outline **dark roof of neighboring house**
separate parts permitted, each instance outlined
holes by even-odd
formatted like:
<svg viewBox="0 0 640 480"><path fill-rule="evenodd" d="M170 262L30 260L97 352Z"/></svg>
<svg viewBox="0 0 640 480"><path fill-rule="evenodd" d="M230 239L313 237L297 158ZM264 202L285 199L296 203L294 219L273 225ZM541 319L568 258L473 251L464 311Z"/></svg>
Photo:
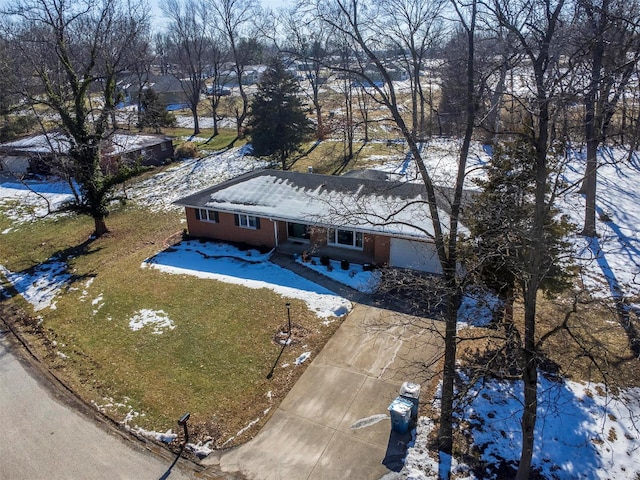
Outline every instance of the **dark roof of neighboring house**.
<svg viewBox="0 0 640 480"><path fill-rule="evenodd" d="M425 239L433 235L433 228L429 214L424 185L417 183L377 180L347 176L335 176L274 170L257 170L209 188L174 202L177 205L196 208L208 208L228 212L260 216L277 220L326 226L336 226L380 234ZM448 217L445 196L439 199L443 206L439 210L441 222L448 225Z"/></svg>

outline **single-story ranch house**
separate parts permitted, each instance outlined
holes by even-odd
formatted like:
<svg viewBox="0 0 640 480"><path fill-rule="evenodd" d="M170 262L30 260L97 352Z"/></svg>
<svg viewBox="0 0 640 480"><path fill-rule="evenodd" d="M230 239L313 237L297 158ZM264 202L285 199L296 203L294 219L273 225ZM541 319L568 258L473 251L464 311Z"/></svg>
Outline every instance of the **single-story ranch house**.
<svg viewBox="0 0 640 480"><path fill-rule="evenodd" d="M14 174L35 173L49 174L50 160L54 157L67 155L70 148L70 142L62 132L49 132L46 134L32 135L0 145L0 170L6 170ZM172 158L174 154L172 139L162 135L138 134L132 134L124 132L117 132L107 138L102 146L101 153L102 157L101 162L103 168L108 171L111 165L121 161L136 162L140 161L141 165L162 165Z"/></svg>
<svg viewBox="0 0 640 480"><path fill-rule="evenodd" d="M434 273L442 273L432 239L433 229L427 206L425 189L421 184L373 179L361 176L335 176L272 170L257 170L178 200L174 204L185 207L188 231L192 236L273 248L290 253L306 252L313 255L327 255L334 259L414 269ZM448 221L447 213L441 210L441 220Z"/></svg>

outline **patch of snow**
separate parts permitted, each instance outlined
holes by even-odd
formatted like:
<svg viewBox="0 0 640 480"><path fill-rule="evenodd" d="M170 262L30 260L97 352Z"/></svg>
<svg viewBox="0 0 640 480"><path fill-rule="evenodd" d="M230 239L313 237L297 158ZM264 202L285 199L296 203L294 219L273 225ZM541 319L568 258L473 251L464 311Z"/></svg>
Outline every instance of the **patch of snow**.
<svg viewBox="0 0 640 480"><path fill-rule="evenodd" d="M634 479L640 469L640 434L637 423L640 418L640 388L623 390L617 397L607 392L605 385L585 385L569 381L561 382L551 381L540 375L538 384L539 402L535 436L534 467L540 469L546 478L569 479L579 478L618 479ZM487 380L472 385L468 395L471 400L465 407L460 417L470 423L470 431L482 460L494 466L500 458L517 466L521 442L520 414L522 407L523 383L492 380Z"/></svg>
<svg viewBox="0 0 640 480"><path fill-rule="evenodd" d="M599 152L598 185L596 201L596 210L600 219L597 223L598 237L592 238L576 235L570 239L573 243L581 270L580 279L595 298L609 298L634 297L640 295L640 214L637 207L640 203L640 192L637 187L637 182L640 175L640 158L635 151L629 161L629 151L618 148L601 148ZM583 195L573 190L559 199L559 205L563 213L567 214L572 222L579 226L583 224L585 203ZM579 182L583 176L586 165L586 153L579 150L570 150L571 163L565 170L565 177L568 183Z"/></svg>
<svg viewBox="0 0 640 480"><path fill-rule="evenodd" d="M266 288L270 289L286 298L294 298L302 300L321 318L338 317L346 314L353 308L349 301L322 287L268 261L268 254L261 254L255 250L241 251L229 245L213 242L186 241L173 246L142 263L142 267L151 267L168 273L193 275L202 278L209 278L228 283L236 284L255 289Z"/></svg>
<svg viewBox="0 0 640 480"><path fill-rule="evenodd" d="M379 272L373 271L363 271L362 265L355 264L351 263L348 269L345 270L341 268L341 261L330 260L331 269L328 269L326 265L321 265L319 257L311 257L312 262L304 262L301 257L297 257L296 262L312 270L347 286L364 293L371 294L375 292L379 285L380 277Z"/></svg>
<svg viewBox="0 0 640 480"><path fill-rule="evenodd" d="M458 328L462 328L467 326L484 327L488 326L491 322L493 318L493 314L501 307L501 301L494 295L490 292L475 288L465 292L458 313Z"/></svg>
<svg viewBox="0 0 640 480"><path fill-rule="evenodd" d="M257 418L253 420L248 424L237 432L237 433L226 440L221 446L222 447L223 447L235 439L236 437L241 435L252 427L260 421L260 417L257 417Z"/></svg>
<svg viewBox="0 0 640 480"><path fill-rule="evenodd" d="M139 435L159 441L165 443L170 443L178 437L178 435L172 432L171 428L165 432L158 432L151 430L146 430L136 426L129 429Z"/></svg>
<svg viewBox="0 0 640 480"><path fill-rule="evenodd" d="M32 270L15 273L0 265L0 273L5 276L7 280L24 299L32 305L35 311L38 311L47 308L55 309L55 299L61 289L67 286L72 275L67 272L67 264L54 257L48 261L38 265Z"/></svg>
<svg viewBox="0 0 640 480"><path fill-rule="evenodd" d="M295 359L294 363L295 365L299 365L303 363L311 357L311 352L305 352Z"/></svg>
<svg viewBox="0 0 640 480"><path fill-rule="evenodd" d="M203 458L209 455L213 452L213 448L211 446L213 441L208 441L206 442L199 442L196 444L188 443L185 448L192 452L199 458Z"/></svg>
<svg viewBox="0 0 640 480"><path fill-rule="evenodd" d="M137 331L148 325L153 327L152 334L157 335L162 334L165 329L173 330L176 326L173 322L163 310L156 311L148 309L142 309L130 319L129 324L130 330Z"/></svg>
<svg viewBox="0 0 640 480"><path fill-rule="evenodd" d="M0 208L5 216L9 218L16 225L44 217L52 211L59 209L63 203L73 199L73 195L70 186L62 180L50 178L42 178L34 180L27 180L23 182L9 179L0 183ZM5 234L10 232L4 230Z"/></svg>
<svg viewBox="0 0 640 480"><path fill-rule="evenodd" d="M171 204L181 198L253 170L266 168L269 164L254 157L248 156L246 148L235 148L197 159L190 159L179 162L143 181L127 186L126 191L129 198L152 211L160 211L183 208Z"/></svg>
<svg viewBox="0 0 640 480"><path fill-rule="evenodd" d="M89 289L95 280L95 277L90 277L86 282L83 290L79 299L80 301L84 302L89 294Z"/></svg>
<svg viewBox="0 0 640 480"><path fill-rule="evenodd" d="M363 418L358 420L351 425L349 429L355 430L365 428L373 425L381 421L389 419L389 415L385 414L377 414L369 417Z"/></svg>

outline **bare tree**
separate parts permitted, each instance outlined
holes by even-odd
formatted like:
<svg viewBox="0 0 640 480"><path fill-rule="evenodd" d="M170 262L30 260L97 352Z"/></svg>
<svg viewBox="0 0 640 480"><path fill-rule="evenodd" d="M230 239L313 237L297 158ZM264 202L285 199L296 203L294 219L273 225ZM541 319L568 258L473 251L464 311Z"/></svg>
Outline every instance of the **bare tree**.
<svg viewBox="0 0 640 480"><path fill-rule="evenodd" d="M452 5L466 34L467 46L467 68L463 81L465 85L464 92L466 100L466 127L458 159L455 185L451 190L448 219L442 216L433 177L422 157L422 152L416 140L413 129L405 120L404 111L407 107L402 104L390 72L379 48L385 44L386 30L383 23L376 23L386 15L376 3L359 0L334 0L330 2L315 2L313 12L316 17L344 36L356 59L366 59L373 67L385 84L379 84L370 77L360 63L350 72L370 85L380 103L387 111L407 144L415 162L426 191L426 209L433 225L433 237L446 288L445 309L446 339L439 436L439 449L447 455L452 452L452 408L453 404L456 350L456 321L462 293L462 284L458 274L458 235L467 157L473 132L477 101L473 62L475 46L477 3L473 1L465 5L454 3ZM447 470L442 476L449 476Z"/></svg>
<svg viewBox="0 0 640 480"><path fill-rule="evenodd" d="M224 63L228 57L228 52L225 44L220 35L216 35L216 33L212 31L212 43L209 58L210 79L212 83L211 91L207 92L210 96L210 102L213 125L213 137L219 136L219 123L221 118L218 113L222 96L230 92L226 87L227 79L223 72Z"/></svg>
<svg viewBox="0 0 640 480"><path fill-rule="evenodd" d="M578 37L582 42L581 51L588 80L584 97L585 115L584 122L587 156L585 176L581 191L585 194L586 200L584 223L582 234L586 236L596 236L597 150L606 140L611 122L617 110L617 106L635 71L640 55L640 38L638 28L640 17L640 5L636 2L623 2L615 0L583 0L578 2L579 18L584 18L579 24L577 31Z"/></svg>
<svg viewBox="0 0 640 480"><path fill-rule="evenodd" d="M442 11L447 2L443 0L430 1L424 0L407 1L403 0L386 0L380 3L384 13L382 25L386 33L385 39L388 49L397 53L398 63L407 74L410 85L411 107L412 116L411 121L411 127L413 134L416 138L424 138L427 132L427 107L430 103L429 94L425 92L422 77L430 67L426 64L429 52L433 50L444 30Z"/></svg>
<svg viewBox="0 0 640 480"><path fill-rule="evenodd" d="M200 102L201 94L205 86L205 75L208 70L213 48L212 41L209 31L209 24L212 20L211 12L206 3L195 0L163 0L162 5L163 12L170 20L168 33L169 55L173 75L179 80L181 88L188 102L194 122L193 135L200 134L198 107Z"/></svg>
<svg viewBox="0 0 640 480"><path fill-rule="evenodd" d="M238 137L243 137L243 126L248 113L249 99L244 84L244 76L247 63L251 58L251 40L255 40L251 29L259 15L259 6L256 0L208 0L215 16L215 20L213 24L221 33L225 37L229 47L233 63L233 67L241 99L241 105L236 111L236 128Z"/></svg>
<svg viewBox="0 0 640 480"><path fill-rule="evenodd" d="M521 480L529 478L535 439L534 432L537 416L537 386L539 359L536 340L536 318L537 296L547 274L543 260L545 244L545 225L549 223L553 202L553 195L549 195L549 159L554 144L553 131L553 103L558 86L566 74L559 67L559 51L561 28L565 13L565 0L526 0L518 2L495 0L489 5L500 24L514 36L528 61L525 65L531 69L535 87L527 109L530 115L526 122L524 135L530 143L534 152L533 176L535 185L533 196L534 205L528 236L529 247L522 282L524 301L524 328L523 345L521 349L524 391L524 407L522 417L522 451L516 479Z"/></svg>
<svg viewBox="0 0 640 480"><path fill-rule="evenodd" d="M297 61L304 76L303 89L307 94L314 108L316 124L316 138L320 140L324 139L327 132L324 123L320 93L320 88L328 80L326 72L332 46L330 30L324 24L311 23L301 14L301 10L295 9L283 16L284 29L287 35L286 45L280 48L283 52L291 54ZM309 89L304 88L305 83L309 84Z"/></svg>
<svg viewBox="0 0 640 480"><path fill-rule="evenodd" d="M3 12L2 27L16 57L23 83L22 95L28 103L44 105L48 110L48 121L58 124L69 143L69 166L72 175L80 186L80 192L76 192L75 210L90 215L95 223L94 235L99 236L108 231L105 221L111 191L114 186L135 173L135 169L122 169L112 174L103 172L100 165L102 144L113 131L109 127L109 119L116 106L116 79L118 74L127 68L133 59L128 55L130 47L148 30L148 10L142 2L113 0L22 0Z"/></svg>

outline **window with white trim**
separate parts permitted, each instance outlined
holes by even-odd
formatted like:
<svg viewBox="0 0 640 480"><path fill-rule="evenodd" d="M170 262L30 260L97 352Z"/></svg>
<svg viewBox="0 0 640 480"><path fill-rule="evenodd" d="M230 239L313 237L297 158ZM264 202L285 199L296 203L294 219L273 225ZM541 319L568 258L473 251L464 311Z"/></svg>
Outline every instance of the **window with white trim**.
<svg viewBox="0 0 640 480"><path fill-rule="evenodd" d="M218 223L219 221L218 213L217 211L204 208L196 208L196 218L201 221L205 222Z"/></svg>
<svg viewBox="0 0 640 480"><path fill-rule="evenodd" d="M363 236L362 232L352 231L354 230L336 229L328 229L328 244L343 247L363 250Z"/></svg>
<svg viewBox="0 0 640 480"><path fill-rule="evenodd" d="M259 218L254 216L243 214L236 214L235 217L236 221L236 225L243 228L254 229L260 229L260 222Z"/></svg>

